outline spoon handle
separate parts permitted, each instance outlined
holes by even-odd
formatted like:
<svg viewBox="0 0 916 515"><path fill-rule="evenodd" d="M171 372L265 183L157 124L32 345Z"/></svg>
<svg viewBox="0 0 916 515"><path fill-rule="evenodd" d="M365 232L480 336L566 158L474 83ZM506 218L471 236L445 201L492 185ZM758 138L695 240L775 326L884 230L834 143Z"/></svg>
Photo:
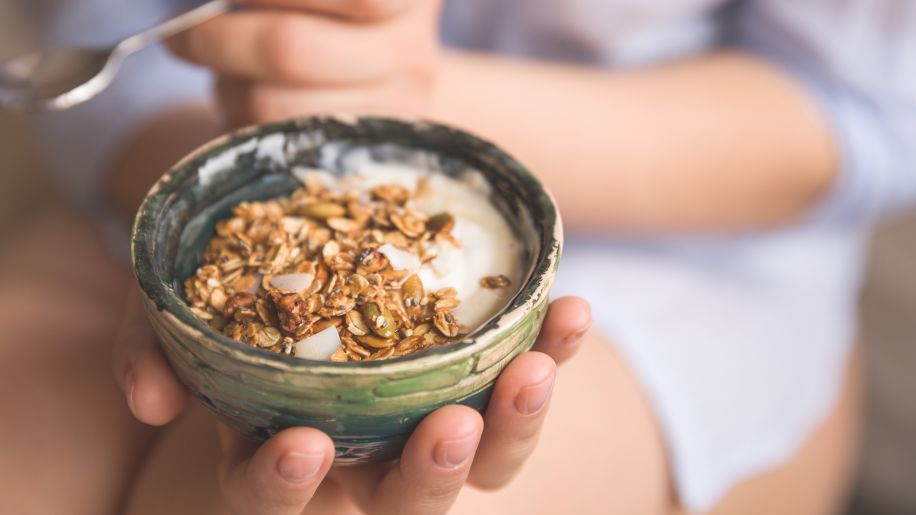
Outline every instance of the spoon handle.
<svg viewBox="0 0 916 515"><path fill-rule="evenodd" d="M228 11L232 8L227 0L213 0L172 18L158 25L122 40L116 47L116 50L123 55L127 55L147 46L165 39Z"/></svg>

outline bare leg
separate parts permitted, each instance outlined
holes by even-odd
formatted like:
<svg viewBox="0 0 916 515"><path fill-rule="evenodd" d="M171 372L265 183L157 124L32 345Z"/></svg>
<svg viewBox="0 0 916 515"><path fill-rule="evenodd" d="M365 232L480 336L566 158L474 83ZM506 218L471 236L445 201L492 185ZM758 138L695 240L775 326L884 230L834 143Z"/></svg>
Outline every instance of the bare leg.
<svg viewBox="0 0 916 515"><path fill-rule="evenodd" d="M550 413L538 448L520 476L506 488L495 492L463 491L452 512L458 514L555 514L559 513L647 515L680 515L669 476L663 442L651 411L636 382L609 344L593 336L584 346L581 354L562 367ZM827 515L836 512L849 476L855 447L858 397L857 360L851 365L846 387L833 412L790 464L737 486L714 511L714 515L741 514ZM156 443L131 493L128 514L198 513L217 492L213 470L218 453L212 425L200 407L197 412L169 429L168 434ZM325 495L321 501L330 503L311 507L313 513L353 513L348 503L334 503L334 495Z"/></svg>
<svg viewBox="0 0 916 515"><path fill-rule="evenodd" d="M205 513L215 494L216 443L210 417L197 406L151 443L151 432L133 421L110 374L109 346L118 321L127 278L122 266L109 260L91 229L62 214L29 225L0 255L0 335L0 402L5 418L0 427L0 479L6 490L4 505L14 513L118 514L125 490L127 513ZM677 514L662 441L650 410L636 383L610 346L592 336L580 355L561 370L552 410L539 447L521 476L507 488L495 493L464 491L454 513L586 513ZM791 463L736 487L714 514L770 513L815 515L832 513L841 498L853 457L858 399L857 360L852 363L846 387L834 411ZM320 497L323 513L345 513L353 509L335 495L330 483Z"/></svg>
<svg viewBox="0 0 916 515"><path fill-rule="evenodd" d="M5 238L0 253L0 422L0 482L4 488L3 511L8 513L96 515L121 512L121 502L135 466L155 432L132 419L111 374L111 346L131 278L126 263L114 263L93 228L71 212L58 211L24 224L18 233ZM113 205L129 220L139 200L152 183L178 157L216 133L218 124L213 113L203 108L178 107L161 115L127 139L121 154L114 159L108 191Z"/></svg>
<svg viewBox="0 0 916 515"><path fill-rule="evenodd" d="M23 226L0 251L0 369L0 457L0 482L3 486L3 511L7 513L95 515L120 512L120 503L133 469L151 433L132 419L111 376L111 345L125 294L127 274L124 264L114 264L89 226L76 220L72 214L58 212Z"/></svg>
<svg viewBox="0 0 916 515"><path fill-rule="evenodd" d="M152 441L153 432L133 421L110 374L110 346L129 279L123 265L112 262L89 227L62 213L27 226L0 255L0 407L4 416L0 428L0 482L5 488L4 507L15 513L121 514L123 497L127 513L205 513L214 500L216 447L212 422L200 408L194 408ZM488 514L622 513L628 515L678 513L662 441L650 408L632 376L608 344L593 336L580 355L561 370L553 405L539 448L520 477L507 488L491 494L467 489L458 500L454 513ZM827 515L835 510L847 481L856 437L859 380L854 359L844 392L831 414L791 463L736 487L713 513L717 515L765 513ZM335 485L329 482L313 507L324 513L348 513L353 508L334 494ZM139 173L123 187L133 188L145 174ZM125 156L123 169L137 170ZM123 205L126 213L135 201Z"/></svg>
<svg viewBox="0 0 916 515"><path fill-rule="evenodd" d="M684 514L676 504L663 446L654 418L637 384L621 360L605 342L594 341L560 371L557 390L539 447L519 478L506 489L496 493L464 492L456 505L455 513L546 514L565 513L638 515L643 514ZM790 463L736 486L710 515L825 515L837 513L842 503L854 460L859 412L859 364L857 356L850 365L844 389L833 411Z"/></svg>
<svg viewBox="0 0 916 515"><path fill-rule="evenodd" d="M784 466L738 485L710 515L767 515L771 514L792 515L824 515L841 513L846 501L858 450L861 413L861 356L858 350L849 364L845 383L836 405L828 417L808 440L793 460Z"/></svg>

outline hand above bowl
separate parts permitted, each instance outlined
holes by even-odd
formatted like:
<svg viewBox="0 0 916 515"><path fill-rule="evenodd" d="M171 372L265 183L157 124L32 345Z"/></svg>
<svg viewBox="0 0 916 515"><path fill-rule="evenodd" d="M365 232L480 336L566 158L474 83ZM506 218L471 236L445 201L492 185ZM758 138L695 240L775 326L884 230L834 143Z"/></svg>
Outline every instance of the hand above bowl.
<svg viewBox="0 0 916 515"><path fill-rule="evenodd" d="M445 406L426 416L408 440L397 466L380 464L330 469L336 451L330 437L312 428L292 428L281 431L259 447L219 422L215 423L223 455L218 473L225 508L232 513L285 515L301 513L328 474L345 487L345 491L365 512L384 514L445 513L465 484L493 490L509 482L534 449L554 385L556 365L572 357L591 322L589 305L579 298L561 298L552 302L533 350L516 357L498 378L485 416L466 406ZM143 312L139 291L128 305L115 350L114 363L115 377L125 393L130 410L140 421L152 425L166 425L182 412L190 396L160 351Z"/></svg>

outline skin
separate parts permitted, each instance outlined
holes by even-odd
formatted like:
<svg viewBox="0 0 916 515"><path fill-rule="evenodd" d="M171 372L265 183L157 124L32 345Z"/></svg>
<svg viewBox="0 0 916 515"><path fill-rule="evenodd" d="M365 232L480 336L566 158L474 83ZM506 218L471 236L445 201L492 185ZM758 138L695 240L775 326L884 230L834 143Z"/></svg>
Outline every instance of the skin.
<svg viewBox="0 0 916 515"><path fill-rule="evenodd" d="M339 2L330 14L327 3L304 0L246 0L254 9L219 17L174 39L170 47L182 58L211 68L218 74L217 97L222 110L233 125L336 111L425 116L468 128L503 145L539 174L556 196L569 226L606 234L709 230L744 230L788 223L805 214L832 184L838 165L837 148L825 120L796 82L763 59L737 51L720 51L629 72L443 51L437 45L438 2L385 0ZM575 170L576 180L569 180L569 170ZM519 120L544 120L520 125Z"/></svg>
<svg viewBox="0 0 916 515"><path fill-rule="evenodd" d="M128 276L116 262L106 252L98 235L66 212L49 213L21 224L0 249L0 333L0 408L4 414L0 429L0 481L4 486L4 512L40 514L100 514L115 513L130 482L130 472L141 457L152 433L130 414L109 372L111 347L121 310Z"/></svg>
<svg viewBox="0 0 916 515"><path fill-rule="evenodd" d="M580 299L564 298L552 303L534 350L515 359L498 379L490 409L484 418L469 408L451 405L428 416L413 434L398 464L328 471L334 450L328 436L309 428L295 428L282 432L258 448L215 422L194 403L183 416L189 396L160 353L137 300L133 296L127 301L113 349L114 375L122 389L132 414L147 425L162 426L180 417L164 434L169 435L185 426L204 431L206 441L219 443L207 460L199 457L192 462L206 467L203 473L187 475L191 465L185 463L164 478L146 475L162 460L168 460L174 449L160 451L160 439L172 441L160 431L142 441L151 448L139 462L138 480L129 491L126 509L140 513L182 512L205 513L326 513L359 507L370 513L445 513L466 484L493 490L511 481L533 449L552 394L556 365L572 357L591 320L588 305ZM139 198L136 178L173 159L143 152L152 140L161 154L177 156L187 151L189 131L176 131L177 125L197 128L203 135L217 128L212 115L203 110L181 107L163 114L132 137L115 160L112 169L134 171L133 181L113 175L109 191L120 193L122 199ZM179 456L186 457L202 448L193 438L180 438ZM175 496L175 475L185 475L193 489L189 495ZM200 482L201 477L217 478L207 490ZM162 507L163 500L181 500L176 506ZM154 489L158 486L173 490L167 495ZM292 471L301 473L296 477L283 476Z"/></svg>
<svg viewBox="0 0 916 515"><path fill-rule="evenodd" d="M572 354L591 323L588 305L579 298L563 298L552 302L534 350L517 357L498 378L486 417L465 406L446 406L427 416L413 433L397 463L338 469L332 474L337 485L347 485L337 495L345 495L366 512L385 514L431 514L447 512L465 483L485 488L498 488L511 480L534 448L553 388L557 364ZM290 428L279 433L260 446L255 446L233 431L217 423L217 439L219 443L217 512L256 514L297 514L305 510L330 471L335 447L328 436L311 428ZM185 407L189 396L162 356L136 299L130 300L115 347L114 368L134 417L150 425L163 425L173 420Z"/></svg>
<svg viewBox="0 0 916 515"><path fill-rule="evenodd" d="M258 463L294 446L300 450L321 449L323 435L297 429L257 452L257 460L235 438L220 438L210 413L194 401L170 424L156 429L138 422L130 412L110 372L110 356L116 332L127 338L132 333L122 314L132 277L110 257L98 233L70 213L57 211L25 224L0 251L0 335L0 408L5 415L0 428L0 481L4 486L3 508L10 513L91 515L200 514L239 513L228 508L220 484L248 492L257 487L236 479L266 471L256 465L241 468L238 463ZM644 515L683 515L673 489L663 435L639 383L608 341L593 331L576 345L554 347L557 358L579 351L559 369L548 416L539 430L539 442L513 480L499 489L462 488L450 514L552 515L562 513ZM853 464L859 408L859 356L853 357L836 404L795 455L784 464L738 484L712 512L716 515L748 514L825 515L838 512ZM353 514L361 512L347 487L351 475L373 471L331 471L310 501L306 513ZM259 502L287 486L279 480L252 494ZM298 485L285 493L297 501L308 486ZM512 395L494 398L494 403L515 404ZM369 492L363 479L355 479L358 492ZM533 353L534 360L552 370L550 362ZM432 422L452 422L453 411ZM505 380L515 375L503 374L500 386L516 387ZM137 338L148 333L143 325L135 326ZM141 396L143 406L163 401ZM59 259L60 248L67 248L67 260ZM510 417L514 414L504 406L495 408ZM489 469L499 480L499 468ZM544 410L531 417L542 419Z"/></svg>
<svg viewBox="0 0 916 515"><path fill-rule="evenodd" d="M446 55L432 106L433 116L487 135L519 156L530 168L537 171L557 198L568 227L600 234L634 234L707 231L724 232L753 230L789 223L804 215L829 188L837 171L838 154L827 126L804 93L778 69L754 56L728 51L695 57L684 61L627 72L617 72L511 59L496 56L455 53ZM550 121L528 124L524 131L516 130L521 119ZM569 180L570 169L575 171L576 180Z"/></svg>
<svg viewBox="0 0 916 515"><path fill-rule="evenodd" d="M602 233L748 229L786 223L804 214L830 185L836 170L836 149L824 122L798 88L779 71L747 54L723 53L626 73L442 52L436 42L438 2L404 0L248 0L251 10L221 16L170 42L176 54L218 72L218 98L224 120L233 125L328 111L430 116L473 129L510 149L540 175L555 193L570 227ZM555 364L572 354L590 319L584 302L569 298L553 305L536 351L517 359L500 378L492 409L483 417L460 407L445 407L425 419L396 465L329 471L331 447L326 436L307 428L291 428L255 449L193 408L185 410L187 395L158 352L132 301L123 318L113 308L81 327L65 309L50 310L40 321L24 317L1 320L5 334L21 335L16 346L3 345L3 358L31 352L28 376L19 365L0 375L6 393L29 380L44 394L28 401L5 393L3 408L20 415L2 431L44 444L16 454L16 463L40 469L53 462L58 472L95 468L78 478L62 477L51 486L61 494L37 500L46 513L172 512L207 513L297 513L301 512L444 513L454 504L454 512L547 513L680 513L663 440L639 385L606 343L589 339L586 359L573 360L556 426L548 426L541 446L534 448L549 401L528 414L517 407L531 405L532 392L553 383ZM784 465L736 486L712 513L832 513L847 481L854 448L857 381L855 359L836 406L796 456ZM109 192L127 214L160 167L137 157L144 149L157 148L165 156L217 128L210 113L180 108L161 117L129 139L114 169L130 171L129 181L113 173ZM133 421L102 382L63 401L41 366L67 354L68 348L33 327L66 327L84 357L114 350L115 376L133 416L152 426L178 419L165 430L154 431ZM17 246L16 259L24 261L48 254L61 230L87 237L69 244L70 261L85 265L60 271L64 281L112 276L111 267L102 266L89 230L61 217L40 232L46 239ZM34 508L35 491L15 467L0 465L0 478L12 486L11 507ZM98 360L89 359L79 367L50 367L49 374L73 370L73 383L90 385L98 379ZM79 298L87 289L59 282L29 290L54 304L64 291ZM63 435L55 428L77 421L85 425L82 432ZM175 138L178 127L198 127L200 137ZM87 399L89 409L66 411L76 398ZM553 504L529 493L557 491ZM545 123L518 125L520 119L551 120ZM120 325L114 349L109 348L115 326ZM500 491L484 495L467 486ZM533 452L534 467L520 467ZM585 452L568 452L585 442Z"/></svg>

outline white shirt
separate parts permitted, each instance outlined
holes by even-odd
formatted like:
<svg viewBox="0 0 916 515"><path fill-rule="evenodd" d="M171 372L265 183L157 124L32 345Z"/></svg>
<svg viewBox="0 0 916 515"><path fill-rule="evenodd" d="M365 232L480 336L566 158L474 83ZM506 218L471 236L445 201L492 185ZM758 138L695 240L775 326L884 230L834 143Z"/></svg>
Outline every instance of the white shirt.
<svg viewBox="0 0 916 515"><path fill-rule="evenodd" d="M563 255L555 293L583 295L591 301L596 325L611 337L618 351L635 371L654 408L666 438L678 492L686 508L696 511L710 510L735 483L789 460L820 423L836 401L855 333L857 299L866 240L874 218L912 203L916 190L916 4L906 0L752 0L737 2L714 0L454 0L444 13L444 35L452 45L538 58L559 59L615 69L653 64L722 46L735 46L769 59L800 81L831 125L841 146L843 165L838 185L807 222L789 228L739 237L660 238L641 242L571 238Z"/></svg>

